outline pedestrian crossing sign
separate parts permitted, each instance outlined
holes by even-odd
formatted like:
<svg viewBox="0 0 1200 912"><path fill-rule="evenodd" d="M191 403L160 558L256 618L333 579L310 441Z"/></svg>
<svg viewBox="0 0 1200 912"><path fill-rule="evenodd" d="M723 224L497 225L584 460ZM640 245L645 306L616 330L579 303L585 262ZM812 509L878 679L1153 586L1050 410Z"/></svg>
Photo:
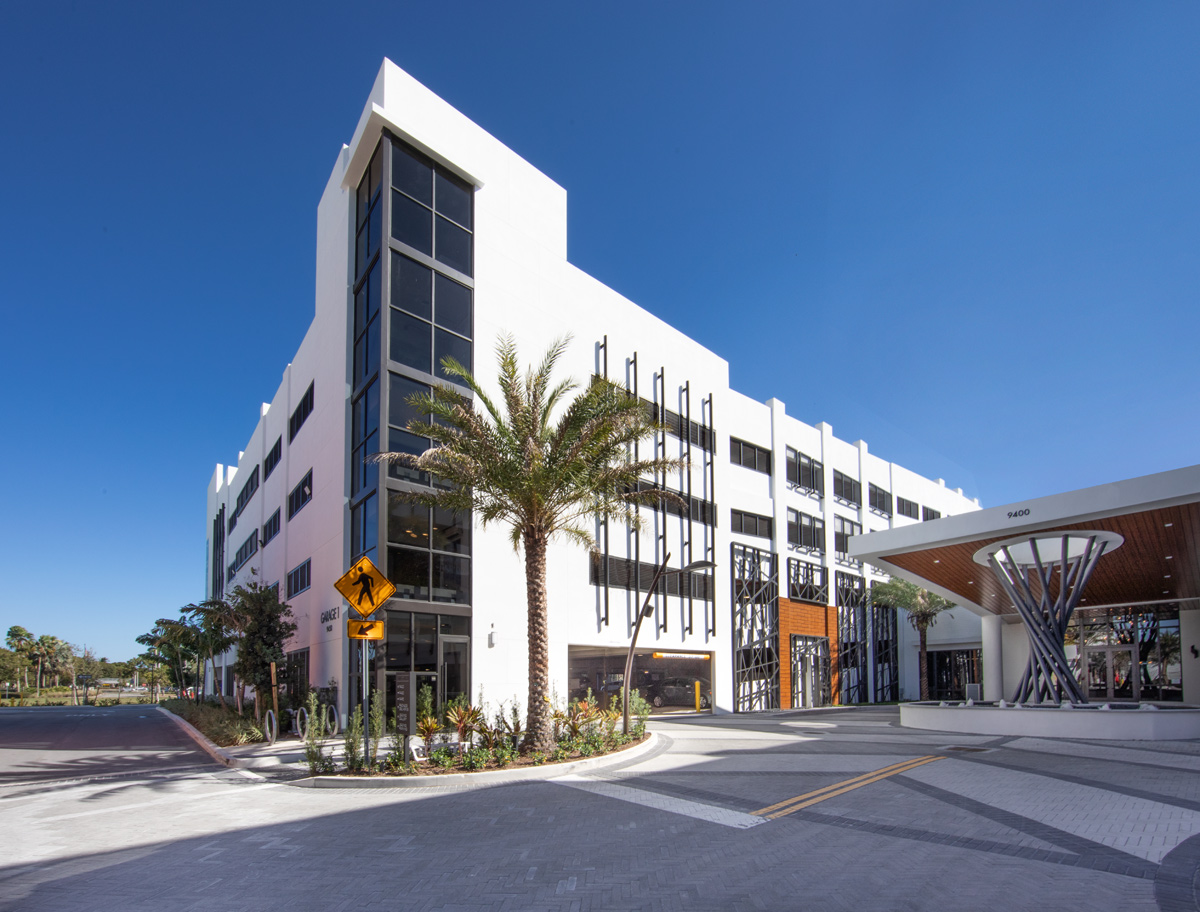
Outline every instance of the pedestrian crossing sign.
<svg viewBox="0 0 1200 912"><path fill-rule="evenodd" d="M364 619L368 617L377 610L396 592L396 588L379 570L368 557L363 556L334 584L337 590Z"/></svg>

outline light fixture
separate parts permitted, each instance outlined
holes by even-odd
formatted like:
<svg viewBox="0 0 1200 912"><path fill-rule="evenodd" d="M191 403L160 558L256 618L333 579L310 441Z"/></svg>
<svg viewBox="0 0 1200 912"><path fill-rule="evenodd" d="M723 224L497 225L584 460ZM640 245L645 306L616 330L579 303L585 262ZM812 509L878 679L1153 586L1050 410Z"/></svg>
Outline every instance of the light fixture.
<svg viewBox="0 0 1200 912"><path fill-rule="evenodd" d="M1171 578L1171 574L1167 574L1162 578L1166 579L1170 579Z"/></svg>
<svg viewBox="0 0 1200 912"><path fill-rule="evenodd" d="M936 564L940 563L940 559L935 559L934 562Z"/></svg>
<svg viewBox="0 0 1200 912"><path fill-rule="evenodd" d="M1166 556L1165 559L1168 560L1173 560L1173 556Z"/></svg>
<svg viewBox="0 0 1200 912"><path fill-rule="evenodd" d="M1173 522L1168 522L1164 524L1164 527L1168 528L1173 526Z"/></svg>

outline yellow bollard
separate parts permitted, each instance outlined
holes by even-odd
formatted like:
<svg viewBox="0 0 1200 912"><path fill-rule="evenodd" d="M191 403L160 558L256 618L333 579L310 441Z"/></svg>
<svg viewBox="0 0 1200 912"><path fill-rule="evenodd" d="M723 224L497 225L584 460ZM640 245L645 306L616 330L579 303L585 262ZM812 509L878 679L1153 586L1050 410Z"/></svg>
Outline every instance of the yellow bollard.
<svg viewBox="0 0 1200 912"><path fill-rule="evenodd" d="M694 684L695 704L695 712L701 712L701 682L697 680Z"/></svg>

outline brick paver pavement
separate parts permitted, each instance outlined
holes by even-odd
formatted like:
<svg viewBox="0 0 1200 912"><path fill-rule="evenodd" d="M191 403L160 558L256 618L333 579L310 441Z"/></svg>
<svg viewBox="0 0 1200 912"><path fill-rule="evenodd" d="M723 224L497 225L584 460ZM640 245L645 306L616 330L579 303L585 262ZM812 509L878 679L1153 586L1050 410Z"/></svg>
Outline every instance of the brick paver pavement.
<svg viewBox="0 0 1200 912"><path fill-rule="evenodd" d="M5 851L0 871L0 908L8 910L171 910L177 912L260 910L778 910L1196 910L1200 806L1192 800L1200 743L1103 744L969 737L902 730L895 710L856 710L747 717L698 717L656 721L664 749L638 761L563 779L486 787L319 791L220 767L157 778L143 776L0 788ZM773 820L753 816L754 810L926 755L943 757Z"/></svg>

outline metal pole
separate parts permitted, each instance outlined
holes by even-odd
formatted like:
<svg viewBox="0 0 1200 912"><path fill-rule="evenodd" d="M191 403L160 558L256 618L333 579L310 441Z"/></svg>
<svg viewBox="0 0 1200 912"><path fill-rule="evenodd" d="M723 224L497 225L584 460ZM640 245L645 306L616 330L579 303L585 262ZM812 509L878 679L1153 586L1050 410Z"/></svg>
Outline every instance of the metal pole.
<svg viewBox="0 0 1200 912"><path fill-rule="evenodd" d="M639 610L627 656L622 690L623 696L623 731L627 736L630 730L629 721L629 704L633 657L637 639L644 617L653 611L650 602L659 580L665 570L671 554L667 553L658 568L648 591L645 603Z"/></svg>
<svg viewBox="0 0 1200 912"><path fill-rule="evenodd" d="M370 754L369 747L370 727L368 721L368 660L367 649L368 641L364 638L361 642L362 646L361 658L362 694L362 717L364 744L364 764L368 763Z"/></svg>

